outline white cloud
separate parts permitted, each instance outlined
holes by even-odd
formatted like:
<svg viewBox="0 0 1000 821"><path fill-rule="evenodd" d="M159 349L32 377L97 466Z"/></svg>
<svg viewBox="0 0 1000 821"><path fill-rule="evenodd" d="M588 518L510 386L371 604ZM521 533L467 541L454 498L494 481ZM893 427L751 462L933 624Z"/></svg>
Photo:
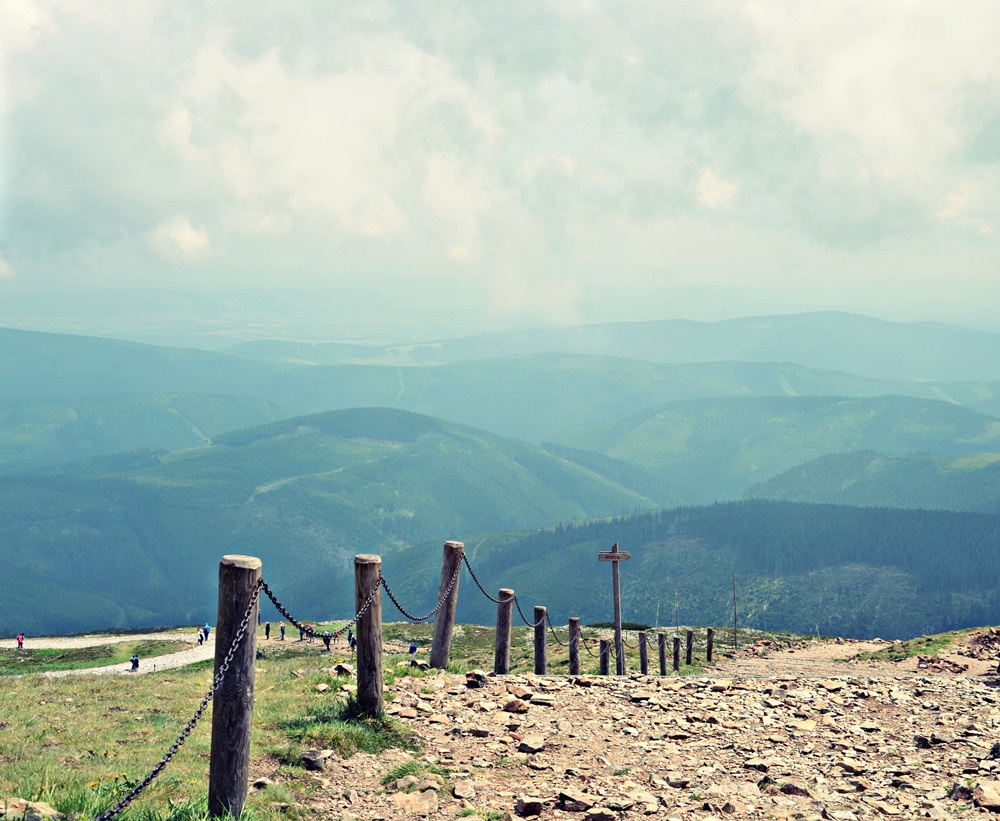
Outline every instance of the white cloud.
<svg viewBox="0 0 1000 821"><path fill-rule="evenodd" d="M150 246L159 254L170 259L194 259L205 255L210 249L210 241L206 230L202 227L194 227L186 216L175 216L160 223L147 237Z"/></svg>
<svg viewBox="0 0 1000 821"><path fill-rule="evenodd" d="M703 168L697 183L697 199L699 204L707 208L714 209L726 208L731 205L738 189L736 184L721 177L712 168Z"/></svg>
<svg viewBox="0 0 1000 821"><path fill-rule="evenodd" d="M4 259L0 257L0 280L12 280L16 276L12 266Z"/></svg>
<svg viewBox="0 0 1000 821"><path fill-rule="evenodd" d="M33 0L14 0L10 2L0 3L0 53L15 54L28 50L40 37L54 29L50 13L42 4Z"/></svg>

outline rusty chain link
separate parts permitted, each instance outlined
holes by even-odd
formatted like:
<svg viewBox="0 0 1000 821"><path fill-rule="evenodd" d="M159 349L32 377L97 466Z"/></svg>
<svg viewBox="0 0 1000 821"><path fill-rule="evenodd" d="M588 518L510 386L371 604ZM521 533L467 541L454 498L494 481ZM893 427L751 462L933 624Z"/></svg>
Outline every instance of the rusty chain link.
<svg viewBox="0 0 1000 821"><path fill-rule="evenodd" d="M334 639L340 637L359 621L370 606L383 579L380 574L368 598L353 618L342 627L332 632L325 631L317 636L321 638L328 636ZM266 583L262 581L262 588L276 608L291 624L301 631L305 631L306 625L295 619L277 598Z"/></svg>
<svg viewBox="0 0 1000 821"><path fill-rule="evenodd" d="M529 627L536 628L543 624L547 617L547 611L539 621L533 623L528 621L524 615L516 595L515 594L514 600L517 610L523 622Z"/></svg>
<svg viewBox="0 0 1000 821"><path fill-rule="evenodd" d="M550 631L557 644L561 647L568 647L568 643L564 643L560 640L546 611L546 620Z"/></svg>
<svg viewBox="0 0 1000 821"><path fill-rule="evenodd" d="M214 679L211 687L206 693L192 717L158 764L122 799L111 808L97 817L94 821L111 821L145 791L156 777L161 773L183 745L202 716L209 703L222 684L226 673L233 658L245 635L259 598L260 591L264 584L262 580L258 580L251 597L249 604L232 643Z"/></svg>

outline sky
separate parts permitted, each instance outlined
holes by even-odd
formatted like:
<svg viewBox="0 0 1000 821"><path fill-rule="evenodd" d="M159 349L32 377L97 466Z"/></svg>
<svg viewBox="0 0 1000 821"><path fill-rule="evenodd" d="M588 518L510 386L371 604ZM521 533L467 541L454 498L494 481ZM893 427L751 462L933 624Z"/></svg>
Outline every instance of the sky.
<svg viewBox="0 0 1000 821"><path fill-rule="evenodd" d="M370 311L419 310L429 323L481 326L685 318L707 321L756 314L843 309L891 320L940 320L1000 331L1000 8L994 0L817 2L519 0L421 3L403 2L0 0L0 304L26 292L57 297L163 291L351 290Z"/></svg>

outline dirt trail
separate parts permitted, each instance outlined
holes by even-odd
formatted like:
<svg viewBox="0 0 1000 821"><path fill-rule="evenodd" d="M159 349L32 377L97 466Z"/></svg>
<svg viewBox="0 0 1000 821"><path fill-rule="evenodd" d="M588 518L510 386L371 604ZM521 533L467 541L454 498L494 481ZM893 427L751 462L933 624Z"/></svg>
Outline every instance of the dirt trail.
<svg viewBox="0 0 1000 821"><path fill-rule="evenodd" d="M192 642L192 631L120 635L101 634L67 637L26 638L25 649L72 649L131 641L158 640ZM215 650L214 635L210 634L208 641L179 652L166 654L140 660L139 675L180 667L213 658ZM130 662L116 664L44 673L52 678L77 675L132 675ZM0 640L0 648L16 648L16 640Z"/></svg>

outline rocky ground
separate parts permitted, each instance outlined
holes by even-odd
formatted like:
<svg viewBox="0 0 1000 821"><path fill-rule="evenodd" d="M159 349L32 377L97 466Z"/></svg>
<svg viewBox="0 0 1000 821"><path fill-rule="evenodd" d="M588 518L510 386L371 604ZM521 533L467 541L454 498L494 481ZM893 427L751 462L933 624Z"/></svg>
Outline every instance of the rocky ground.
<svg viewBox="0 0 1000 821"><path fill-rule="evenodd" d="M377 756L326 757L321 771L301 773L318 787L305 812L318 817L352 819L453 818L465 815L599 821L647 816L664 819L765 818L783 819L962 818L1000 813L1000 684L996 676L996 641L957 649L945 656L894 662L847 660L885 643L808 643L791 647L746 648L735 657L720 659L707 677L639 676L618 677L512 676L401 678L391 692L387 710L412 727L423 741L420 754L394 750ZM408 761L417 772L386 786L381 783L386 774ZM283 778L265 759L254 774L258 785Z"/></svg>

